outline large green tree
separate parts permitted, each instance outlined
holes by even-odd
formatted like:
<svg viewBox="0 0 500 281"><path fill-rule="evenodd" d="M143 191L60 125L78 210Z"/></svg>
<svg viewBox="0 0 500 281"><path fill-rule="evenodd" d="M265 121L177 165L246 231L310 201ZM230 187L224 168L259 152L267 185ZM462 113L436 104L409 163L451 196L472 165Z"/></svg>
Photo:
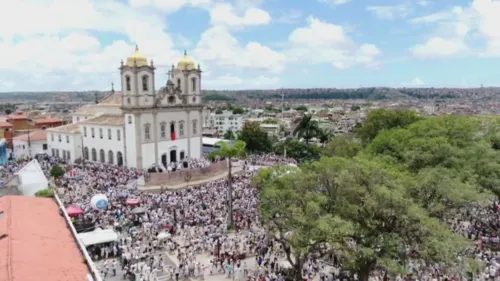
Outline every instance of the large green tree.
<svg viewBox="0 0 500 281"><path fill-rule="evenodd" d="M355 129L356 135L361 139L363 143L367 144L376 137L378 133L384 130L388 130L396 128L406 128L411 124L422 119L415 111L409 110L399 110L381 109L377 109L379 110L374 110L369 113L366 119L361 126Z"/></svg>
<svg viewBox="0 0 500 281"><path fill-rule="evenodd" d="M238 135L238 140L244 141L246 143L246 147L249 152L256 153L264 153L272 151L273 146L271 140L269 136L260 126L259 122L247 122L242 128Z"/></svg>
<svg viewBox="0 0 500 281"><path fill-rule="evenodd" d="M287 254L292 265L298 273L302 265L302 259L307 253L324 254L325 249L341 254L344 266L360 274L360 280L364 281L375 267L382 266L394 273L404 270L413 256L428 262L449 266L463 266L457 258L457 253L469 246L470 242L452 232L446 221L464 206L485 204L491 194L500 195L500 151L496 149L495 140L500 134L500 126L477 118L451 116L424 118L408 113L386 111L373 120L368 118L369 127L378 129L366 130L364 149L356 139L336 137L325 149L325 155L342 157L324 157L318 161L303 165L298 172L284 173L277 167L260 172L256 180L261 190L261 211L263 220L277 240L290 248ZM326 225L336 225L334 230ZM305 239L308 234L311 239Z"/></svg>
<svg viewBox="0 0 500 281"><path fill-rule="evenodd" d="M275 146L274 151L277 155L280 155L295 159L300 162L309 161L313 161L318 160L321 156L321 148L315 144L309 145L304 142L299 140L295 138L291 138L284 141L277 142Z"/></svg>

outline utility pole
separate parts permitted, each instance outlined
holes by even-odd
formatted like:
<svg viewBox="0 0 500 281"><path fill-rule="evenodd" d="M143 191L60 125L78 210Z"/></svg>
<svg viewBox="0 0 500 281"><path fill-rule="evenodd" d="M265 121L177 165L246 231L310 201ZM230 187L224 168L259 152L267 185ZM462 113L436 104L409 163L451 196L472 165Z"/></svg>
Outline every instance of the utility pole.
<svg viewBox="0 0 500 281"><path fill-rule="evenodd" d="M28 151L30 161L31 159L31 155L32 157L31 152L31 146L30 129L28 129Z"/></svg>
<svg viewBox="0 0 500 281"><path fill-rule="evenodd" d="M98 94L96 91L94 94L95 102L95 104L98 104L99 103Z"/></svg>

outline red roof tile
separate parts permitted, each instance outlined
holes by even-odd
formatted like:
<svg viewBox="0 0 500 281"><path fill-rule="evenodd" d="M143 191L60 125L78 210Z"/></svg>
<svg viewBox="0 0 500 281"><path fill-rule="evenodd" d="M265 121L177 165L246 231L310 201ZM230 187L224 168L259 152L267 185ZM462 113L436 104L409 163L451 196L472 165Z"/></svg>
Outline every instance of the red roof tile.
<svg viewBox="0 0 500 281"><path fill-rule="evenodd" d="M29 139L29 141L39 141L46 140L47 138L47 132L44 130L36 130L38 131L33 131L29 133L29 137L28 139L28 134L26 134L20 135L14 138L14 140L18 140L27 142L28 140Z"/></svg>
<svg viewBox="0 0 500 281"><path fill-rule="evenodd" d="M0 128L10 128L14 126L10 123L2 121L0 121Z"/></svg>
<svg viewBox="0 0 500 281"><path fill-rule="evenodd" d="M86 281L89 272L76 243L63 217L59 215L59 209L54 199L20 196L5 196L0 199L0 213L4 212L0 217L0 235L7 234L4 238L0 239L0 281Z"/></svg>
<svg viewBox="0 0 500 281"><path fill-rule="evenodd" d="M63 119L57 118L41 118L43 119L39 119L33 120L35 124L47 124L58 123L62 123L63 121Z"/></svg>
<svg viewBox="0 0 500 281"><path fill-rule="evenodd" d="M28 116L24 115L24 113L19 112L15 114L11 114L7 116L9 118L7 119L16 120L24 120L29 119Z"/></svg>

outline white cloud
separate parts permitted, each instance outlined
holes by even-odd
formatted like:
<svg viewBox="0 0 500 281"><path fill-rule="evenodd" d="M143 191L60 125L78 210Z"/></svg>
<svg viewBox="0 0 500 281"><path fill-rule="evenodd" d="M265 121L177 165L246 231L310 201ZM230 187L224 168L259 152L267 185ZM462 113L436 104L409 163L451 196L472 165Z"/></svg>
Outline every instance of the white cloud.
<svg viewBox="0 0 500 281"><path fill-rule="evenodd" d="M445 12L439 12L415 18L414 18L409 21L414 24L427 23L433 23L449 19L451 19L453 15L451 14L453 13Z"/></svg>
<svg viewBox="0 0 500 281"><path fill-rule="evenodd" d="M387 20L391 20L397 18L403 18L409 15L411 10L411 7L407 4L398 4L400 5L396 5L390 6L391 5L383 6L370 6L366 7L366 10L372 13L377 17L380 19Z"/></svg>
<svg viewBox="0 0 500 281"><path fill-rule="evenodd" d="M289 36L289 41L291 45L289 50L287 50L288 57L296 62L303 62L315 64L330 63L336 68L343 69L351 67L355 65L363 65L368 66L374 64L377 56L381 55L381 51L373 44L366 44L359 46L348 36L345 30L342 26L324 22L311 16L308 20L309 25L295 29Z"/></svg>
<svg viewBox="0 0 500 281"><path fill-rule="evenodd" d="M435 22L439 23L433 35L425 42L412 47L410 50L413 54L419 57L448 57L466 54L470 55L493 56L500 56L500 29L497 28L500 26L500 1L496 0L473 0L469 7L463 7L457 6L449 10L414 19L412 21L418 23ZM477 48L470 48L467 43L470 36L474 36L475 43L484 38L486 44L486 48L482 50ZM447 50L439 49L446 46Z"/></svg>
<svg viewBox="0 0 500 281"><path fill-rule="evenodd" d="M421 86L425 85L425 82L419 77L415 77L409 84L412 86Z"/></svg>
<svg viewBox="0 0 500 281"><path fill-rule="evenodd" d="M236 38L232 36L226 28L222 27L212 27L203 33L195 51L196 56L205 61L210 62L219 66L232 67L247 69L255 69L276 72L283 72L286 61L285 55L279 52L273 50L256 42L251 42L243 46Z"/></svg>
<svg viewBox="0 0 500 281"><path fill-rule="evenodd" d="M213 2L211 0L128 0L131 7L136 8L148 8L159 9L165 12L174 12L180 9L185 6L200 7L206 7Z"/></svg>
<svg viewBox="0 0 500 281"><path fill-rule="evenodd" d="M259 25L263 25L268 24L271 20L270 15L265 11L261 9L257 8L249 8L245 10L241 15L238 15L238 10L228 3L219 3L210 9L210 13L211 21L212 25L217 26L225 26L229 27L240 28L246 26Z"/></svg>
<svg viewBox="0 0 500 281"><path fill-rule="evenodd" d="M438 37L434 37L427 40L424 44L419 44L411 48L410 49L411 54L417 58L428 59L441 58L450 57L466 53L468 49L464 42L460 40L455 40Z"/></svg>
<svg viewBox="0 0 500 281"><path fill-rule="evenodd" d="M427 6L431 4L431 2L426 0L420 0L416 2L417 4L418 5L423 7Z"/></svg>
<svg viewBox="0 0 500 281"><path fill-rule="evenodd" d="M347 3L351 1L352 0L319 0L320 2L325 3L336 5L342 5Z"/></svg>
<svg viewBox="0 0 500 281"><path fill-rule="evenodd" d="M290 10L286 11L282 11L280 14L280 16L276 18L276 22L290 24L296 23L298 21L303 18L302 12L298 10Z"/></svg>

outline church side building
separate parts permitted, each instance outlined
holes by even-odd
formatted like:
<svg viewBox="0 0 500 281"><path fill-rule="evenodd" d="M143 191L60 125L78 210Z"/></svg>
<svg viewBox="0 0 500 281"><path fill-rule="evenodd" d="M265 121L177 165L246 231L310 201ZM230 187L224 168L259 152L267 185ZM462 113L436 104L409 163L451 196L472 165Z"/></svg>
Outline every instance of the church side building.
<svg viewBox="0 0 500 281"><path fill-rule="evenodd" d="M142 56L136 46L135 53L120 64L121 85L122 93L112 93L104 101L92 106L87 105L76 111L73 119L74 123L66 126L74 126L78 123L79 131L72 130L72 139L81 139L81 146L74 146L64 145L52 140L65 139L64 134L69 131L64 126L47 130L48 134L49 151L56 153L58 149L68 150L68 147L80 147L81 151L72 151L70 155L80 155L87 161L102 162L141 169L146 169L154 165L166 167L169 163L178 162L187 157L199 159L202 155L202 142L203 106L201 102L201 68L185 53L183 58L169 70L166 85L157 91L155 85L155 68L153 61L149 62L146 57ZM80 135L75 137L75 133Z"/></svg>

